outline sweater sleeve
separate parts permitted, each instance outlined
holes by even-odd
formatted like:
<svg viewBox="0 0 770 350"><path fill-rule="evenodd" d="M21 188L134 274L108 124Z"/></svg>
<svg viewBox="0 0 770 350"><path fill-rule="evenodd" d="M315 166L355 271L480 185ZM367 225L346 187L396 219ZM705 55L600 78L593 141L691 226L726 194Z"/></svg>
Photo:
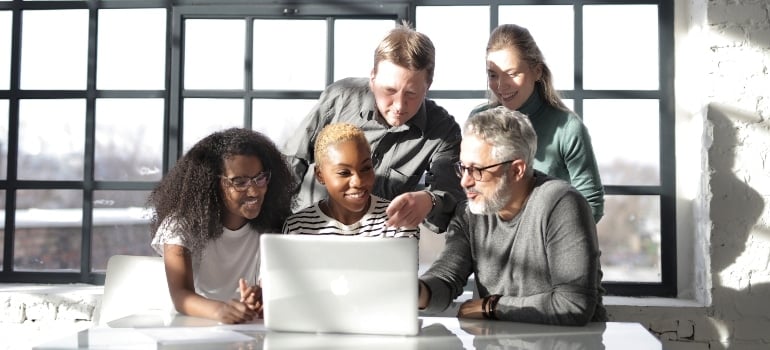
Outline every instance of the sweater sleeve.
<svg viewBox="0 0 770 350"><path fill-rule="evenodd" d="M561 153L570 177L570 182L574 188L578 190L586 199L590 205L594 221L598 223L604 213L604 189L601 180L596 159L592 145L590 135L586 127L578 117L573 115L566 126L565 133L561 136L565 138L558 144L562 145Z"/></svg>
<svg viewBox="0 0 770 350"><path fill-rule="evenodd" d="M468 233L467 216L464 203L458 205L454 216L447 227L445 247L439 257L426 272L420 278L427 285L431 292L431 297L428 305L424 311L429 314L443 311L448 308L454 299L461 295L473 268L473 261Z"/></svg>
<svg viewBox="0 0 770 350"><path fill-rule="evenodd" d="M497 305L496 314L498 318L511 321L563 325L584 325L591 320L600 301L599 288L600 278L599 251L595 228L590 213L590 209L585 200L575 191L568 191L556 203L551 212L546 214L544 241L547 266L543 278L549 278L550 290L535 295L519 296L502 295Z"/></svg>

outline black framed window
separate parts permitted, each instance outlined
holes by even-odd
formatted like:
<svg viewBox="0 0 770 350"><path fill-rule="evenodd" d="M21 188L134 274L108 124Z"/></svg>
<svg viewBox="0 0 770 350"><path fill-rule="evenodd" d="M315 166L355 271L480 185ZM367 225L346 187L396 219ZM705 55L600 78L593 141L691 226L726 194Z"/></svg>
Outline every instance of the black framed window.
<svg viewBox="0 0 770 350"><path fill-rule="evenodd" d="M483 62L486 40L490 31L501 23L517 23L528 28L543 52L566 104L582 117L590 132L605 190L605 214L598 226L600 248L602 252L603 284L610 294L623 295L676 296L676 261L673 54L673 3L661 1L549 1L545 4L531 1L504 1L496 2L423 0L416 2L416 28L430 36L437 47L436 79L429 93L462 123L474 106L486 101L486 79Z"/></svg>
<svg viewBox="0 0 770 350"><path fill-rule="evenodd" d="M461 123L473 107L486 100L484 50L489 31L499 24L513 22L529 28L544 53L566 103L580 115L590 130L606 192L605 215L599 224L604 283L610 294L676 296L676 267L673 58L673 4L665 1L510 1L490 2L457 0L296 2L289 6L267 1L176 1L154 0L0 1L0 183L0 205L3 209L0 282L102 282L107 259L113 254L151 254L144 200L155 184L194 142L215 129L243 125L266 133L280 145L287 139L329 82L348 76L367 76L372 66L372 52L379 38L400 19L407 19L433 39L437 49L436 77L429 93ZM441 241L422 240L428 260L440 251Z"/></svg>

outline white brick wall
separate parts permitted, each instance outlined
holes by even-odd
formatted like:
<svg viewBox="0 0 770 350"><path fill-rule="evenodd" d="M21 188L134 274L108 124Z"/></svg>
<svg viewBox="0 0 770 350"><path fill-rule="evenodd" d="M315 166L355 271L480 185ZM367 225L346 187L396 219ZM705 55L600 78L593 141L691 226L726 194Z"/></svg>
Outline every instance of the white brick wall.
<svg viewBox="0 0 770 350"><path fill-rule="evenodd" d="M679 198L691 209L678 211L692 216L678 219L691 221L690 230L679 230L679 235L689 235L693 250L692 261L680 262L690 265L684 269L693 273L694 296L707 306L701 307L646 307L608 306L612 320L641 322L660 337L666 349L770 349L770 13L770 0L691 0L677 2L677 104L684 103L688 106L677 108L678 125L687 126L677 130L677 138L685 138L693 125L698 126L702 141L697 154L677 152L679 183L698 178L702 181L694 196ZM688 174L686 157L700 157L702 164L699 172Z"/></svg>
<svg viewBox="0 0 770 350"><path fill-rule="evenodd" d="M0 340L0 349L25 349L49 340L56 339L89 327L93 325L91 321L100 301L103 288L99 286L83 285L46 285L0 284Z"/></svg>

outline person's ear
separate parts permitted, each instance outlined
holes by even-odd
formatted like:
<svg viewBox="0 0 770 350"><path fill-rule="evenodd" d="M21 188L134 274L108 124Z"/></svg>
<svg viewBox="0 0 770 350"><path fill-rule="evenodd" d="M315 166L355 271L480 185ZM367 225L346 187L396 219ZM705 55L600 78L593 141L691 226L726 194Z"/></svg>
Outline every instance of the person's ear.
<svg viewBox="0 0 770 350"><path fill-rule="evenodd" d="M370 74L369 81L370 89L373 89L375 78L376 80L377 70L375 66L371 71Z"/></svg>
<svg viewBox="0 0 770 350"><path fill-rule="evenodd" d="M526 163L521 159L517 159L510 164L511 168L510 172L515 180L519 180L524 177L525 172L526 174L527 167Z"/></svg>
<svg viewBox="0 0 770 350"><path fill-rule="evenodd" d="M322 185L325 185L325 183L323 179L323 175L318 165L315 165L314 168L314 172L316 180Z"/></svg>

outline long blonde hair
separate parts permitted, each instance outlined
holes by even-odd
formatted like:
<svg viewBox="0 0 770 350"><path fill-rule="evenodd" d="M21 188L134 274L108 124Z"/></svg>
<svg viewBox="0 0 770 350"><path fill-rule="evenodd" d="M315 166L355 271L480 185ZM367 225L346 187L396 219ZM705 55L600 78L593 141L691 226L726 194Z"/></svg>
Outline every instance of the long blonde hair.
<svg viewBox="0 0 770 350"><path fill-rule="evenodd" d="M529 31L525 28L515 24L502 24L493 30L489 38L486 50L487 54L494 51L509 49L516 51L523 60L532 68L540 66L542 69L542 75L536 86L540 93L548 104L556 108L564 110L569 110L561 99L560 95L553 85L552 74L546 63L543 55ZM490 104L500 104L496 97L489 91Z"/></svg>

